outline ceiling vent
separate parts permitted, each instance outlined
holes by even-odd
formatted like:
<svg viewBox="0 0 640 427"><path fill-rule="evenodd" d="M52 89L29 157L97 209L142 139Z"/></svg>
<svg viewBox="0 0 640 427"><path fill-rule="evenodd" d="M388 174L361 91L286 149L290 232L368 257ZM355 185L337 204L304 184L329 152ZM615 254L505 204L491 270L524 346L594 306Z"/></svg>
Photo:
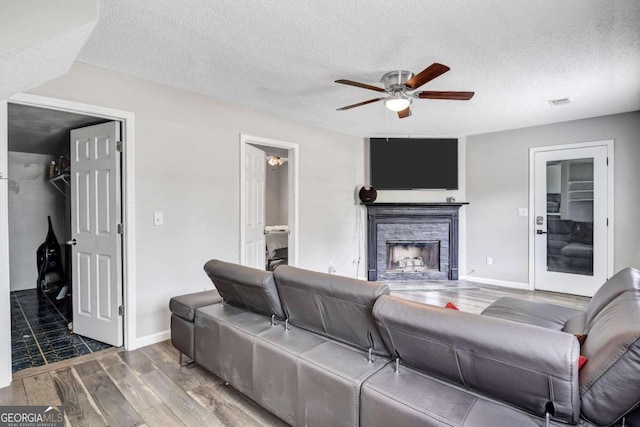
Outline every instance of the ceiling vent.
<svg viewBox="0 0 640 427"><path fill-rule="evenodd" d="M565 105L570 103L570 99L568 97L566 98L565 98L549 100L547 101L553 106L558 106Z"/></svg>

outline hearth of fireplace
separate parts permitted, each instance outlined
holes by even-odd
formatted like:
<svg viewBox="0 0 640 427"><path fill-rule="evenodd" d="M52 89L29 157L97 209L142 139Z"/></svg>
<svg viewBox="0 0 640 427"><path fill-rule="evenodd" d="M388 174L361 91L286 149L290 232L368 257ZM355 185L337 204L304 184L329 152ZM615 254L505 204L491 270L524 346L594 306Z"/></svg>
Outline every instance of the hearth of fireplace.
<svg viewBox="0 0 640 427"><path fill-rule="evenodd" d="M440 270L440 241L392 240L386 240L387 256L386 273L400 273L438 271Z"/></svg>

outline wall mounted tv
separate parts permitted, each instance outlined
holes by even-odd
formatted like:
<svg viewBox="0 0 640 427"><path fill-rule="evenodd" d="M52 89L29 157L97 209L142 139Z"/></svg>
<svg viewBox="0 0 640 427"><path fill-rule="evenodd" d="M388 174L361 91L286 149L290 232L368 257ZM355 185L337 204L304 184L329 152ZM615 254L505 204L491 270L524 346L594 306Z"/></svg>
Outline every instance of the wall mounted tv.
<svg viewBox="0 0 640 427"><path fill-rule="evenodd" d="M458 139L396 138L370 138L370 167L371 185L375 188L381 190L424 189L445 189L449 190L458 189Z"/></svg>

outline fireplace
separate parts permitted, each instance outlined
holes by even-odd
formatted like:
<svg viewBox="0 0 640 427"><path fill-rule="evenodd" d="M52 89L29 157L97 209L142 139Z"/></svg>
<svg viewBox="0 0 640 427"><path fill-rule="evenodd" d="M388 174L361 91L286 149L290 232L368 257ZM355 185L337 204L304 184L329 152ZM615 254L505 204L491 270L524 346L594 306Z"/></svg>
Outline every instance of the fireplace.
<svg viewBox="0 0 640 427"><path fill-rule="evenodd" d="M387 252L387 264L386 273L424 272L431 270L438 271L440 268L440 241L417 241L389 240L386 242Z"/></svg>
<svg viewBox="0 0 640 427"><path fill-rule="evenodd" d="M458 280L458 210L464 203L375 203L365 205L368 213L368 240L367 255L369 280L393 281L410 280Z"/></svg>

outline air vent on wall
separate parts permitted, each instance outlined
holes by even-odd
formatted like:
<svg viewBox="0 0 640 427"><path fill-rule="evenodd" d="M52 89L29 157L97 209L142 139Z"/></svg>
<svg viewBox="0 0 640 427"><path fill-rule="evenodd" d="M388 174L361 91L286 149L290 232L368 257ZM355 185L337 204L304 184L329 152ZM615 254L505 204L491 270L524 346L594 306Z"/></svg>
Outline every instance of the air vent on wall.
<svg viewBox="0 0 640 427"><path fill-rule="evenodd" d="M569 103L570 103L570 99L568 98L569 97L565 98L549 100L548 101L552 106L556 106L565 105Z"/></svg>

